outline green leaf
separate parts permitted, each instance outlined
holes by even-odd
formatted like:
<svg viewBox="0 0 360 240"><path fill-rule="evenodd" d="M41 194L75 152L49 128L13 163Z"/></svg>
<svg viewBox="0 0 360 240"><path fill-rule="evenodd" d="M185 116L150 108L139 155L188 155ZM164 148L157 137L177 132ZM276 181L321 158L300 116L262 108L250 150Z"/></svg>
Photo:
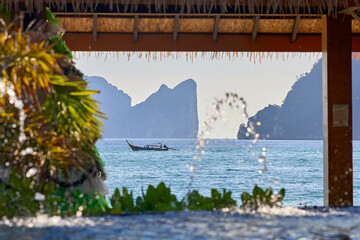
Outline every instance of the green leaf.
<svg viewBox="0 0 360 240"><path fill-rule="evenodd" d="M256 185L255 186L253 190L253 195L248 194L250 193L245 192L241 195L242 205L242 207L253 208L257 208L263 206L268 206L270 207L277 206L281 205L281 203L285 194L285 189L281 189L277 196L275 197L271 188L270 187L265 190L265 191Z"/></svg>
<svg viewBox="0 0 360 240"><path fill-rule="evenodd" d="M98 91L92 91L88 90L86 91L72 92L68 93L73 96L84 96L97 94L100 92Z"/></svg>

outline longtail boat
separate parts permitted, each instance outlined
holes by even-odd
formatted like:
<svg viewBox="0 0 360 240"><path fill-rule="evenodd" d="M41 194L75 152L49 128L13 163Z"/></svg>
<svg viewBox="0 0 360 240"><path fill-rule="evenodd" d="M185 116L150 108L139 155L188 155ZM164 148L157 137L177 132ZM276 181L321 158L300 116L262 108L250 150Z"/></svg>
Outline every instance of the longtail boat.
<svg viewBox="0 0 360 240"><path fill-rule="evenodd" d="M167 151L171 148L168 148L165 144L164 146L162 145L146 145L143 147L133 145L128 142L128 140L126 140L127 143L133 151L140 151L144 150L153 151Z"/></svg>

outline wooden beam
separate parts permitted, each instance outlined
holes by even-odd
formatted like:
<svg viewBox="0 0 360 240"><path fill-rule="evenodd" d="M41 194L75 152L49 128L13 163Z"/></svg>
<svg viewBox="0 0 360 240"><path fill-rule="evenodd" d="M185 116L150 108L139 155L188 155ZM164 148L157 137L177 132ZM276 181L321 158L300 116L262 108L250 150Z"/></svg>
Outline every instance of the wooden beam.
<svg viewBox="0 0 360 240"><path fill-rule="evenodd" d="M211 40L211 36L204 34L182 34L175 44L173 41L173 34L143 34L135 45L132 34L110 33L103 33L99 35L96 44L92 40L92 33L72 33L66 32L63 37L71 51L215 51L264 52L321 52L321 35L306 35L298 34L296 42L292 45L288 35L264 35L262 34L258 35L256 43L252 43L250 35L230 34L222 35L215 44ZM356 35L352 37L352 52L360 52L360 36Z"/></svg>
<svg viewBox="0 0 360 240"><path fill-rule="evenodd" d="M151 17L174 17L180 13L168 13L170 12L162 13L155 13L143 12L139 13L111 12L104 11L98 12L75 12L77 13L71 12L56 12L56 11L52 13L54 13L56 17L62 16L63 17L75 17L73 16L82 17L90 17L95 14L101 15L103 17L131 17L138 13L142 17L148 18ZM310 14L303 14L297 13L299 14L291 13L273 14L259 13L258 16L265 18L271 17L272 18L293 18L299 15L304 18L318 18L323 15L319 13L315 14L308 15ZM187 17L201 17L206 18L210 17L215 17L219 13L182 13L181 16L186 18ZM227 17L234 18L239 18L239 16L246 18L254 17L254 14L246 13L242 14L236 13L237 14L231 13L220 14Z"/></svg>
<svg viewBox="0 0 360 240"><path fill-rule="evenodd" d="M214 20L213 35L213 40L211 40L215 43L217 40L218 32L218 28L220 17L220 15L216 15Z"/></svg>
<svg viewBox="0 0 360 240"><path fill-rule="evenodd" d="M95 13L93 16L93 40L95 44L97 40L97 23L98 25L97 20L97 16Z"/></svg>
<svg viewBox="0 0 360 240"><path fill-rule="evenodd" d="M323 60L322 58L323 70L323 126L324 178L324 205L336 207L353 206L353 182L352 177L353 173L352 156L352 63L352 46L351 23L351 16L342 16L335 19L325 15L322 18L323 29L322 38Z"/></svg>
<svg viewBox="0 0 360 240"><path fill-rule="evenodd" d="M173 38L173 42L176 42L177 41L178 29L179 15L176 15L174 19L174 23Z"/></svg>
<svg viewBox="0 0 360 240"><path fill-rule="evenodd" d="M217 39L217 43L213 43L211 35L207 34L182 34L175 44L173 41L173 34L144 34L134 43L132 34L101 33L98 37L96 44L92 40L92 33L65 33L63 38L70 49L74 51L235 51L246 52L250 51L259 52L321 52L321 37L314 35L307 36L298 35L297 41L293 44L290 43L288 35L279 35L275 37L272 35L258 35L256 43L252 43L250 35L236 35L226 34ZM356 47L360 48L360 44Z"/></svg>
<svg viewBox="0 0 360 240"><path fill-rule="evenodd" d="M134 17L134 21L133 34L133 41L135 44L138 40L138 23L139 15L135 15Z"/></svg>
<svg viewBox="0 0 360 240"><path fill-rule="evenodd" d="M298 17L297 15L294 23L294 26L292 34L291 43L294 43L296 39L297 34L300 21L300 17L298 14Z"/></svg>
<svg viewBox="0 0 360 240"><path fill-rule="evenodd" d="M255 43L257 35L258 26L259 24L260 17L261 16L257 15L256 16L254 19L254 24L252 34L252 43Z"/></svg>

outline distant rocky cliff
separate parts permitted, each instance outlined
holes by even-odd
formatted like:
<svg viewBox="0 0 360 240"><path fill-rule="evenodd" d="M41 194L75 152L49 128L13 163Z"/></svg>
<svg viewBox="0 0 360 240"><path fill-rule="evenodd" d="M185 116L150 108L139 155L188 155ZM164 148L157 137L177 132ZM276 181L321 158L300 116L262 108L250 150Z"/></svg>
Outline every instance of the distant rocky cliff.
<svg viewBox="0 0 360 240"><path fill-rule="evenodd" d="M248 120L255 124L256 132L260 134L260 139L322 139L322 64L319 60L310 72L300 77L289 92L281 106L274 105L270 105L261 110ZM353 61L353 120L354 126L353 133L354 139L360 139L360 61ZM238 139L245 139L249 138L246 134L246 126L242 125L239 130L238 135Z"/></svg>
<svg viewBox="0 0 360 240"><path fill-rule="evenodd" d="M162 85L158 91L150 96L143 102L132 107L130 97L122 91L107 82L104 78L98 77L87 77L90 89L101 90L100 94L94 95L94 98L99 101L102 111L106 113L108 120L104 120L104 132L103 137L108 138L197 138L198 129L197 94L197 87L195 81L191 79L182 82L173 89L168 88L166 85Z"/></svg>

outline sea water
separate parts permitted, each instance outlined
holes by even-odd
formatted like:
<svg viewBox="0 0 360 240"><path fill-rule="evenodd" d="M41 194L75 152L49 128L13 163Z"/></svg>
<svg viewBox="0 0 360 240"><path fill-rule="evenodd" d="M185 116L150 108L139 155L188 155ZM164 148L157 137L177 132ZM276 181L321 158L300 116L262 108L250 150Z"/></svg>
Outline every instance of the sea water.
<svg viewBox="0 0 360 240"><path fill-rule="evenodd" d="M286 193L283 206L323 206L323 141L291 140L266 140L253 143L249 140L225 139L210 139L204 150L200 160L193 159L197 152L195 148L198 143L196 139L128 139L131 144L141 146L160 143L179 150L166 152L148 151L132 151L124 139L100 139L97 144L100 154L106 164L107 182L111 195L116 188L126 187L133 192L134 197L141 196L142 191L146 191L148 185L156 185L162 182L171 187L171 191L180 200L185 196L189 188L198 190L202 195L209 196L212 188L221 189L225 188L232 191L232 197L240 204L241 193L245 191L251 192L255 184L264 188L271 187L275 190L286 188ZM354 141L353 169L354 187L354 205L360 205L360 176L359 172L360 142ZM265 163L259 162L259 156L266 147L266 171L260 173ZM189 165L196 166L194 173L189 170ZM193 176L192 183L189 177Z"/></svg>
<svg viewBox="0 0 360 240"><path fill-rule="evenodd" d="M241 205L240 194L244 191L251 191L255 184L265 187L271 186L276 190L283 188L287 189L283 208L260 208L256 211L240 209L213 211L189 211L116 215L69 217L65 218L41 215L31 218L0 219L0 239L34 239L38 240L63 239L182 239L194 239L199 240L216 239L360 239L360 207L355 207L338 209L334 208L304 208L304 206L323 205L323 194L322 141L260 141L254 144L250 141L228 140L210 140L199 160L194 159L197 140L187 139L128 139L132 144L143 145L160 142L179 151L157 152L146 151L133 153L124 139L102 139L96 144L106 164L107 180L111 195L116 187L126 187L134 192L134 196L138 196L149 184L156 185L162 181L171 187L171 191L180 200L189 189L197 189L204 195L210 196L210 188L233 190L233 198ZM354 204L359 206L360 179L359 174L360 142L354 141ZM265 163L257 161L266 147L266 171L259 173ZM189 166L197 166L194 172L189 171Z"/></svg>

